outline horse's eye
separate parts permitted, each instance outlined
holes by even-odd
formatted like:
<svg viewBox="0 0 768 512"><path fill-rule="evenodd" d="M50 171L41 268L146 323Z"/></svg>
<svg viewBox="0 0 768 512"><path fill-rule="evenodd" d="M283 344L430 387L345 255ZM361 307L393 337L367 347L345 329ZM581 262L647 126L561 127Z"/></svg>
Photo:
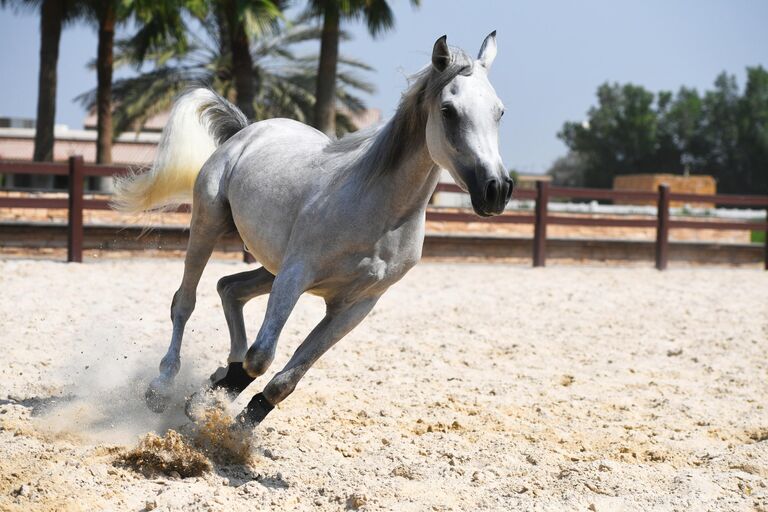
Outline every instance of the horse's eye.
<svg viewBox="0 0 768 512"><path fill-rule="evenodd" d="M457 117L457 113L456 108L449 104L441 106L441 113L443 117L447 120L452 120Z"/></svg>
<svg viewBox="0 0 768 512"><path fill-rule="evenodd" d="M503 117L503 116L505 112L505 110L501 110L500 115L499 113L499 118Z"/></svg>

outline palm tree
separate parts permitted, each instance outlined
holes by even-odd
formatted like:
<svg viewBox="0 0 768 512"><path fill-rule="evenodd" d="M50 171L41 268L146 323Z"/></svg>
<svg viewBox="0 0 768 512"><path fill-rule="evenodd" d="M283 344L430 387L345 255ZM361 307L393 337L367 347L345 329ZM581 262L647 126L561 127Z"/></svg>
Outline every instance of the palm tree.
<svg viewBox="0 0 768 512"><path fill-rule="evenodd" d="M82 16L82 3L76 0L0 0L0 7L12 6L19 10L32 10L40 12L40 35L41 39L35 140L33 157L34 161L53 161L53 154L55 115L56 111L57 69L61 28ZM27 185L45 187L50 187L53 182L52 176L41 176L27 177L18 176L15 181L15 185Z"/></svg>
<svg viewBox="0 0 768 512"><path fill-rule="evenodd" d="M334 92L337 73L341 20L346 19L364 19L370 34L374 37L394 27L394 17L387 0L309 0L308 10L312 15L323 19L320 55L317 69L316 100L314 111L314 126L325 133L331 135L336 133ZM415 6L420 5L420 0L409 0Z"/></svg>
<svg viewBox="0 0 768 512"><path fill-rule="evenodd" d="M274 27L274 23L282 16L282 0L253 0L246 2L239 0L214 0L211 4L211 9L228 37L227 41L231 58L235 92L235 102L248 119L254 119L255 113L253 105L255 94L255 81L252 73L253 61L250 50L250 42L254 37L258 37Z"/></svg>
<svg viewBox="0 0 768 512"><path fill-rule="evenodd" d="M257 120L275 117L287 117L306 122L311 118L314 104L315 74L317 58L313 56L296 56L291 46L320 38L320 29L301 19L283 26L264 29L261 36L250 43L249 54L251 65L249 74L253 81L253 97L246 106L243 102L238 80L239 71L235 67L230 44L229 25L220 11L212 10L199 19L200 30L188 32L188 41L182 52L176 47L158 45L142 54L133 39L118 41L116 45L115 66L151 64L152 69L136 76L115 81L111 90L114 103L114 128L116 133L140 129L149 118L170 109L174 97L192 85L208 85L225 97L251 112L250 119ZM336 96L347 111L358 112L366 108L363 102L354 91L373 92L373 86L357 76L357 72L372 69L360 61L341 57L338 61L342 64ZM92 90L77 97L86 108L93 108L97 100L97 90ZM339 113L340 127L350 130L353 126L348 116Z"/></svg>
<svg viewBox="0 0 768 512"><path fill-rule="evenodd" d="M114 134L112 116L112 77L114 62L113 52L115 25L132 19L142 28L130 39L137 63L142 62L152 48L159 47L183 52L186 48L187 27L181 15L185 12L194 17L203 17L208 13L215 13L221 23L233 29L227 30L229 47L236 75L237 102L249 117L253 119L253 109L248 106L253 104L253 77L248 71L253 65L248 49L250 37L260 34L280 16L279 0L261 0L246 2L235 0L172 0L161 2L150 0L86 0L90 17L97 24L99 33L98 54L95 66L98 80L95 106L97 114L97 163L111 163L111 151Z"/></svg>
<svg viewBox="0 0 768 512"><path fill-rule="evenodd" d="M98 25L98 42L96 67L97 75L97 100L96 104L97 120L97 135L96 162L102 164L112 163L112 140L113 136L112 123L111 86L112 82L114 34L118 19L118 6L116 1L107 0L103 2L94 2L93 9Z"/></svg>
<svg viewBox="0 0 768 512"><path fill-rule="evenodd" d="M158 45L175 44L177 48L183 48L186 38L181 13L184 7L190 8L191 3L183 0L173 0L162 2L156 2L149 0L84 0L88 17L98 26L98 48L95 66L97 74L97 90L95 107L97 115L97 144L96 159L97 163L107 164L112 162L113 123L112 118L112 79L114 63L114 41L116 25L133 20L140 28L134 37L134 44L139 52L146 53L149 49Z"/></svg>

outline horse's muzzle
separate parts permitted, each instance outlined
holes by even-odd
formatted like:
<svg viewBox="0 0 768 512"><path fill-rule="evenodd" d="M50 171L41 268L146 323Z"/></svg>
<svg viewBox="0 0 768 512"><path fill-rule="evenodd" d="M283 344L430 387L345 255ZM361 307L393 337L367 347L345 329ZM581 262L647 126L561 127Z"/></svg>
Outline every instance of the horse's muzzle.
<svg viewBox="0 0 768 512"><path fill-rule="evenodd" d="M493 178L486 181L482 190L482 194L478 201L477 194L472 194L472 202L473 208L478 215L485 217L496 215L503 213L507 204L511 198L514 186L513 179L506 177L501 180Z"/></svg>

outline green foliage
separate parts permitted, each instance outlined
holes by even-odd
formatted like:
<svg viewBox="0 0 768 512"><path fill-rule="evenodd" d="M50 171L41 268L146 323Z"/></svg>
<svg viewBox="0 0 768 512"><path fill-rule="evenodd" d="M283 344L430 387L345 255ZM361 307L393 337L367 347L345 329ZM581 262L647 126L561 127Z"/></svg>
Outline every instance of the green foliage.
<svg viewBox="0 0 768 512"><path fill-rule="evenodd" d="M751 231L750 234L750 239L752 243L765 243L766 239L766 232L764 231Z"/></svg>
<svg viewBox="0 0 768 512"><path fill-rule="evenodd" d="M182 14L186 10L194 13L203 12L203 0L168 0L161 2L154 0L121 0L120 19L125 20L132 16L136 22L138 31L132 36L132 44L138 60L143 60L148 52L161 48L172 48L180 53L187 49L187 33Z"/></svg>
<svg viewBox="0 0 768 512"><path fill-rule="evenodd" d="M169 109L175 96L191 86L209 86L232 101L235 95L234 74L228 42L228 27L224 18L215 11L207 11L198 20L202 30L194 31L187 29L188 40L182 50L174 40L169 40L167 45L156 45L144 55L134 39L119 41L116 46L115 66L139 66L146 64L150 69L134 77L117 80L113 85L113 96L115 104L114 121L116 134L133 129L139 130L150 117ZM250 47L256 88L254 102L255 120L277 117L286 117L305 122L310 118L314 103L317 57L313 55L296 55L292 46L320 38L320 29L302 18L293 22L285 22L273 27L254 38ZM341 57L336 100L349 111L356 112L365 109L364 101L355 93L373 91L373 86L358 75L359 71L370 71L370 67L361 61ZM87 108L94 108L96 96L94 89L76 98ZM349 131L353 125L346 116L340 113L340 125Z"/></svg>
<svg viewBox="0 0 768 512"><path fill-rule="evenodd" d="M394 15L389 4L388 0L308 0L308 11L312 16L321 18L327 10L337 10L341 18L364 21L370 34L375 37L392 29L395 23ZM420 6L420 0L409 0L413 6Z"/></svg>
<svg viewBox="0 0 768 512"><path fill-rule="evenodd" d="M585 161L581 154L570 150L565 156L558 158L547 172L552 178L553 184L558 186L571 187L584 187L588 185L585 177L587 166Z"/></svg>
<svg viewBox="0 0 768 512"><path fill-rule="evenodd" d="M760 66L747 69L747 84L742 94L734 77L723 73L715 81L713 90L700 95L696 90L683 87L675 94L663 91L656 95L637 85L603 84L597 91L598 105L590 109L585 123L566 122L558 135L569 147L572 155L555 163L550 171L556 182L579 181L581 185L610 188L614 175L641 173L712 174L718 181L718 191L725 193L768 193L768 72Z"/></svg>

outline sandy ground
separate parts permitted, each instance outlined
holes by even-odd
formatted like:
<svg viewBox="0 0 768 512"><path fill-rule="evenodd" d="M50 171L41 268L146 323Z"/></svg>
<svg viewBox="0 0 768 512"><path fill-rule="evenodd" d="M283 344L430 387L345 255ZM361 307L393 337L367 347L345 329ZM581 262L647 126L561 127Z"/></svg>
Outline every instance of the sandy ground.
<svg viewBox="0 0 768 512"><path fill-rule="evenodd" d="M185 396L225 360L229 343L214 284L219 276L246 268L239 262L211 262L201 284L195 314L188 325L177 397L171 410L159 416L145 410L140 395L165 350L170 330L168 307L182 270L181 262L164 260L114 260L77 265L9 259L0 265L0 510L344 510L670 510L768 511L768 273L750 269L677 268L663 273L641 268L571 267L532 269L521 266L465 264L420 264L382 299L373 314L314 367L293 394L252 434L250 465L216 464L199 478L138 472L119 462L144 434L185 423L180 409ZM310 296L300 301L284 332L271 374L282 366L301 339L323 315L323 303ZM245 308L252 336L259 325L267 299L259 298ZM254 393L265 383L261 378L251 389Z"/></svg>

